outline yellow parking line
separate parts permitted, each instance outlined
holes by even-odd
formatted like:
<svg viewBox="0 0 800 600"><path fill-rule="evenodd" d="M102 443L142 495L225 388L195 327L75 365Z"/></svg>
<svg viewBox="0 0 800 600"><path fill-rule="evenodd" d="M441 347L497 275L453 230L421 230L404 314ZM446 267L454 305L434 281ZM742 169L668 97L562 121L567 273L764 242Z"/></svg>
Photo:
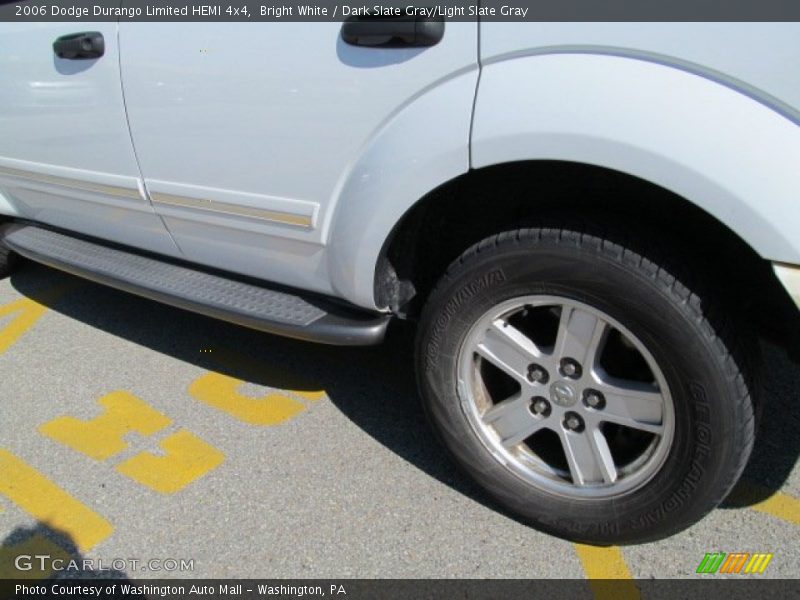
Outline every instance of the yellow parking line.
<svg viewBox="0 0 800 600"><path fill-rule="evenodd" d="M194 381L189 387L189 394L198 400L214 408L222 411L245 423L252 425L276 425L284 422L306 410L306 406L301 402L279 393L268 393L260 397L250 397L238 392L238 388L246 383L245 381L217 373L209 372Z"/></svg>
<svg viewBox="0 0 800 600"><path fill-rule="evenodd" d="M199 479L218 466L224 461L224 454L187 430L182 430L160 441L159 446L164 453L162 457L149 452L142 452L116 466L117 471L151 489L164 494L171 494L179 491L194 481Z"/></svg>
<svg viewBox="0 0 800 600"><path fill-rule="evenodd" d="M590 588L596 600L638 600L640 596L639 590L633 581L619 547L598 547L580 544L573 544L588 579Z"/></svg>
<svg viewBox="0 0 800 600"><path fill-rule="evenodd" d="M25 297L0 306L0 318L17 313L4 327L0 328L0 355L8 350L26 332L35 324L48 309L46 305ZM55 286L39 295L43 302L52 303L74 287L73 282L69 282Z"/></svg>
<svg viewBox="0 0 800 600"><path fill-rule="evenodd" d="M152 436L168 427L173 421L128 391L119 390L103 396L98 402L105 409L99 415L87 420L64 416L48 422L38 428L41 433L62 444L95 460L104 461L120 454L128 448L127 434L134 431L142 436ZM160 453L141 452L117 465L116 470L143 485L164 494L175 493L200 478L223 462L225 455L187 430L182 430L159 441Z"/></svg>
<svg viewBox="0 0 800 600"><path fill-rule="evenodd" d="M754 510L773 516L795 525L800 525L800 500L781 492L776 492L771 496L764 500L750 506Z"/></svg>
<svg viewBox="0 0 800 600"><path fill-rule="evenodd" d="M231 370L244 369L248 376L267 378L273 385L269 386L282 392L289 393L309 401L316 401L325 397L325 391L307 383L293 374L277 368L272 365L224 347L209 349L209 358L223 368Z"/></svg>
<svg viewBox="0 0 800 600"><path fill-rule="evenodd" d="M13 302L0 306L0 317L4 317L15 313L19 313L4 327L0 331L0 354L4 353L8 349L27 331L31 328L46 311L47 307L27 298L23 298Z"/></svg>
<svg viewBox="0 0 800 600"><path fill-rule="evenodd" d="M110 523L67 493L22 460L4 449L0 449L0 493L16 504L40 522L57 532L63 533L70 538L81 552L87 551L110 535L114 529Z"/></svg>
<svg viewBox="0 0 800 600"><path fill-rule="evenodd" d="M762 486L749 481L741 480L730 494L726 502L734 508L748 508L774 517L795 525L800 525L800 499L779 491L776 492Z"/></svg>
<svg viewBox="0 0 800 600"><path fill-rule="evenodd" d="M211 371L198 378L189 385L188 392L194 398L247 424L261 426L269 426L281 424L309 409L306 404L287 395L291 394L312 402L323 398L325 394L324 390L314 389L280 389L255 397L243 394L239 390L248 381L218 372ZM242 370L253 374L254 378L267 377L273 385L292 385L293 378L288 374L253 359L223 348L208 350L211 361L226 369L235 371Z"/></svg>
<svg viewBox="0 0 800 600"><path fill-rule="evenodd" d="M97 401L105 409L97 416L87 421L67 416L63 416L43 424L39 428L40 433L72 449L99 461L105 460L125 450L129 445L124 436L134 431L143 436L150 436L170 425L171 420L134 395L124 390L118 390L104 396Z"/></svg>

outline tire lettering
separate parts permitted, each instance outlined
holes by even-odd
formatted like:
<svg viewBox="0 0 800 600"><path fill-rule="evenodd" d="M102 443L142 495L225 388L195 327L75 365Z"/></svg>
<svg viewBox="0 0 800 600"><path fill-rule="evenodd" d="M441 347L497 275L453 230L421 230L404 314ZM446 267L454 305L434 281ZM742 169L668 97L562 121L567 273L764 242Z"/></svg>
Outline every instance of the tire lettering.
<svg viewBox="0 0 800 600"><path fill-rule="evenodd" d="M506 280L504 273L500 270L495 270L472 282L462 288L449 300L441 312L434 325L433 330L426 353L426 371L437 366L441 338L449 323L461 305L466 301L485 290Z"/></svg>

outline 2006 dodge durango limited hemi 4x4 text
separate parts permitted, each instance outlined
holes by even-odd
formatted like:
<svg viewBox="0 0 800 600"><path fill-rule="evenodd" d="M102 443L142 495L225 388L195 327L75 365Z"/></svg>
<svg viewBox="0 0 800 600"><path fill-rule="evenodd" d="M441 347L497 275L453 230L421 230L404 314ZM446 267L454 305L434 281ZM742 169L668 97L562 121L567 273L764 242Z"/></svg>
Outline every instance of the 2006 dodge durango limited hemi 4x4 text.
<svg viewBox="0 0 800 600"><path fill-rule="evenodd" d="M748 461L760 412L770 409L756 385L759 339L767 329L778 335L796 320L800 281L800 27L797 23L557 23L455 22L419 19L332 22L205 23L201 22L0 23L0 273L8 275L20 256L146 297L274 334L328 344L377 345L393 318L415 322L417 378L426 413L452 458L509 512L535 527L574 540L601 544L652 541L688 527L725 499Z"/></svg>

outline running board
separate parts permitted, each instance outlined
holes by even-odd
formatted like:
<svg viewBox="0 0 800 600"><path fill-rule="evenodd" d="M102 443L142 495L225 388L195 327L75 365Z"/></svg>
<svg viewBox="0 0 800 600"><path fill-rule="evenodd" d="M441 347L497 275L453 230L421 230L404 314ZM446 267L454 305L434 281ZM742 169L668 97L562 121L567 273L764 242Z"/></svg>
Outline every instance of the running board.
<svg viewBox="0 0 800 600"><path fill-rule="evenodd" d="M105 285L184 309L261 331L302 340L337 345L371 345L381 342L391 316L343 306L333 301L313 295L300 295L234 279L102 244L85 240L31 225L9 224L2 228L2 242L13 251L29 259Z"/></svg>

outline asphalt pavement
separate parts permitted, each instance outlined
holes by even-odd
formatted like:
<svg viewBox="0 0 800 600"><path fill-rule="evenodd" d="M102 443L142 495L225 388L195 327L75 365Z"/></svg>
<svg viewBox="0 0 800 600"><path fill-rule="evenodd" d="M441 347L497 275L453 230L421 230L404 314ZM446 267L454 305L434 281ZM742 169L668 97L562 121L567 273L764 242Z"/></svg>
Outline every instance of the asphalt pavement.
<svg viewBox="0 0 800 600"><path fill-rule="evenodd" d="M625 578L726 577L695 573L706 552L773 554L761 577L797 578L800 561L800 434L800 365L786 349L765 343L768 402L754 455L742 481L725 505L685 532L657 543L619 548L588 548L541 533L507 516L451 464L429 430L420 407L412 369L412 333L408 327L394 326L385 345L373 348L335 348L282 339L182 311L84 281L37 265L28 264L0 285L0 574L4 577L52 575L53 564L30 566L18 556L46 555L91 561L79 567L86 573L110 566L112 575L138 577L412 578Z"/></svg>

